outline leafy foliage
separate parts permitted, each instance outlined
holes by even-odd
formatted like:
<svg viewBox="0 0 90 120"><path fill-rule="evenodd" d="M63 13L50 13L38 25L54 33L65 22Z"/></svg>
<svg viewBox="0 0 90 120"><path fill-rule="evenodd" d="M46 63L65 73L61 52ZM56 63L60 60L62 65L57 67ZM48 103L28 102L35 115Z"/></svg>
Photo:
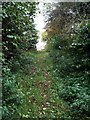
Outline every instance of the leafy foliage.
<svg viewBox="0 0 90 120"><path fill-rule="evenodd" d="M3 116L2 114L2 119L7 120L12 120L18 118L20 118L20 113L18 110L18 108L21 104L23 99L23 95L20 88L18 86L19 82L17 82L16 77L16 71L18 71L21 67L24 58L26 60L25 56L22 60L22 56L21 54L24 49L24 51L34 48L34 50L37 42L37 31L35 30L34 19L36 8L36 4L38 3L32 2L28 3L14 2L3 2L2 5L2 40L3 46L2 44L3 50L3 88L3 106L2 110ZM25 62L24 64L26 64Z"/></svg>
<svg viewBox="0 0 90 120"><path fill-rule="evenodd" d="M68 120L85 120L90 118L90 103L89 105L90 99L90 87L89 83L90 83L89 79L90 75L90 53L89 55L90 47L90 20L88 20L89 16L88 12L90 3L88 2L89 3L69 3L67 4L63 3L57 4L57 6L55 10L53 10L51 14L50 13L51 18L48 23L46 27L48 36L52 36L50 37L52 38L48 39L47 38L48 48L50 52L50 55L53 59L53 64L54 74L56 77L56 83L55 83L60 99L62 98L68 105L68 109L66 114L65 111L62 115L61 119ZM70 34L65 34L68 33Z"/></svg>
<svg viewBox="0 0 90 120"><path fill-rule="evenodd" d="M40 53L32 50L31 49L36 47L37 37L37 32L35 29L34 21L34 17L36 9L36 4L38 4L34 2L26 3L16 3L13 2L9 3L3 3L3 33L3 76L3 120L12 120L18 118L43 117L47 119L48 116L53 118L58 117L62 120L85 120L90 118L90 83L89 79L90 75L90 53L89 55L90 47L89 49L90 43L90 21L86 18L90 17L88 15L89 3L80 3L76 4L72 3L65 4L61 3L57 5L56 9L53 10L49 17L49 21L45 28L47 28L46 32L43 36L43 39L47 41L48 46L48 50ZM47 7L47 11L52 8L50 3ZM86 20L81 20L82 17ZM21 100L23 96L23 101ZM31 50L27 52L27 50Z"/></svg>
<svg viewBox="0 0 90 120"><path fill-rule="evenodd" d="M37 42L37 33L35 29L34 21L34 17L36 8L36 3L32 2L34 3L29 2L31 3L23 3L19 2L21 3L15 2L17 3L11 2L6 2L8 3L3 3L2 7L3 11L2 24L3 22L2 26L3 30L2 34L3 36L3 51L6 58L9 59L13 57L15 58L15 56L19 56L20 53L22 49L25 50L30 49L34 47L35 49L35 45Z"/></svg>
<svg viewBox="0 0 90 120"><path fill-rule="evenodd" d="M58 81L59 85L58 86L56 81L56 85L58 88L58 92L60 99L62 98L63 100L67 102L69 107L68 112L68 114L63 114L65 115L61 118L68 120L67 119L77 120L81 119L84 120L88 118L86 117L90 117L89 115L90 113L90 103L89 105L90 99L90 87L89 83L90 72L89 74L90 68L90 62L89 64L90 58L89 50L90 40L89 32L90 28L90 21L86 20L81 22L78 29L77 30L77 34L74 34L73 37L69 38L71 40L65 39L63 40L60 35L53 38L51 43L52 45L52 50L50 54L52 57L53 55L53 67L57 77L58 77ZM62 87L61 87L60 83L63 83ZM62 47L59 47L60 46Z"/></svg>
<svg viewBox="0 0 90 120"><path fill-rule="evenodd" d="M62 35L62 34L66 35L66 34L68 35L69 33L69 35L74 32L74 31L77 27L77 23L79 23L83 20L81 19L85 20L83 19L89 19L89 13L90 7L89 9L90 3L90 2L83 3L77 2L59 2L55 4L54 2L54 5L50 5L52 6L52 11L49 10L48 14L49 13L48 21L46 25L46 30L48 34L49 38L51 36L58 35ZM56 9L53 9L54 8Z"/></svg>
<svg viewBox="0 0 90 120"><path fill-rule="evenodd" d="M18 118L19 116L19 112L18 114L17 108L22 102L22 96L23 98L22 93L18 88L16 81L15 75L13 75L7 65L6 64L3 68L3 83L2 81L3 89L3 95L2 100L3 98L3 102L2 106L3 104L2 115L2 119L7 120L11 119L12 120L14 117L15 114Z"/></svg>

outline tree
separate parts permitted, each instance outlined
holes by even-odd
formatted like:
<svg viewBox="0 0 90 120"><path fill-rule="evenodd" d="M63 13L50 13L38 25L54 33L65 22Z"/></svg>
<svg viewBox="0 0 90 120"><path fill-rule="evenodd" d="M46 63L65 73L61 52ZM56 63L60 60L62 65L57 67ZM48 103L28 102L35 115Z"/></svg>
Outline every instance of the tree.
<svg viewBox="0 0 90 120"><path fill-rule="evenodd" d="M80 120L78 119L84 120L90 118L90 104L89 106L90 98L90 87L89 82L90 72L90 53L89 55L90 47L89 49L90 43L90 22L88 13L90 4L89 2L87 3L72 3L68 4L64 3L60 3L52 13L51 18L46 26L48 35L46 36L49 38L48 41L50 49L49 48L50 54L51 58L52 56L53 62L53 72L56 81L55 86L56 84L58 94L61 100L62 99L68 105L68 109L66 114L65 112L61 117L61 120L63 119L66 120ZM76 17L74 20L74 16L76 16ZM48 30L50 29L51 31ZM57 83L58 80L58 85Z"/></svg>
<svg viewBox="0 0 90 120"><path fill-rule="evenodd" d="M20 118L20 114L18 111L18 106L21 105L23 95L21 91L18 87L18 83L17 82L15 73L18 68L17 67L17 66L20 67L19 65L21 63L19 63L21 59L21 54L23 50L27 50L30 48L36 47L35 46L37 42L37 31L35 30L34 19L36 8L37 3L33 2L28 3L14 2L8 2L4 3L3 1L2 6L2 31L2 40L3 46L2 44L3 50L3 82L2 80L3 88L3 95L2 100L3 98L2 107L2 118L5 120L12 120L18 118ZM13 68L13 65L15 69L11 69ZM16 67L17 62L18 64Z"/></svg>
<svg viewBox="0 0 90 120"><path fill-rule="evenodd" d="M57 3L53 5L55 8L56 9L52 10L53 11L49 13L48 21L46 26L46 30L49 36L54 36L55 34L59 35L62 34L66 35L70 34L69 35L73 34L75 29L76 29L78 24L83 20L81 19L88 19L90 17L88 13L89 9L89 2L85 3L73 2L64 3L66 2L59 2L61 3Z"/></svg>
<svg viewBox="0 0 90 120"><path fill-rule="evenodd" d="M6 2L8 3L3 3L2 6L3 11L2 26L3 30L2 34L3 38L2 37L3 45L3 51L5 55L5 56L7 59L11 59L11 57L14 57L18 55L21 50L18 49L25 49L23 50L30 48L31 46L34 47L37 42L36 39L37 41L37 31L35 30L34 19L36 7L36 3L34 2L26 3L22 3Z"/></svg>

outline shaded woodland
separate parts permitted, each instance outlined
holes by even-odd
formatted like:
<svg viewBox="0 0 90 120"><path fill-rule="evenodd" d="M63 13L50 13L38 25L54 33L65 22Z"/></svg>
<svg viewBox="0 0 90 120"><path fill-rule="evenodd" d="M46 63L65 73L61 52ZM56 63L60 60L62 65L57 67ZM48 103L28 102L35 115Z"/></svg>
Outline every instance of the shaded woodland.
<svg viewBox="0 0 90 120"><path fill-rule="evenodd" d="M2 120L15 120L30 119L30 118L51 120L55 119L64 120L90 120L90 2L72 2L64 3L64 2L49 4L44 2L44 14L46 14L45 23L46 21L45 31L42 35L43 37L43 41L47 42L45 49L41 51L37 51L36 46L38 38L38 32L35 28L34 18L35 18L38 2L3 2L2 5L2 49L3 47L2 54L2 61L3 65L2 70L3 74L2 75L3 79L2 80L2 101L3 99L2 106Z"/></svg>

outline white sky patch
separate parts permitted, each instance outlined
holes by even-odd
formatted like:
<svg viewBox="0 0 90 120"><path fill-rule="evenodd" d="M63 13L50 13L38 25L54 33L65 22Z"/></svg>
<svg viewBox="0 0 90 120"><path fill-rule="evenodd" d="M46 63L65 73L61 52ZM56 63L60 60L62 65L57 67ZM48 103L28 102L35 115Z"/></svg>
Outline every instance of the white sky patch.
<svg viewBox="0 0 90 120"><path fill-rule="evenodd" d="M40 10L40 12L37 12L37 14L35 18L36 29L38 30L38 35L39 37L37 45L36 43L37 50L41 50L45 48L46 42L42 41L42 33L46 30L44 29L45 25L43 13L43 3L41 1L38 6Z"/></svg>

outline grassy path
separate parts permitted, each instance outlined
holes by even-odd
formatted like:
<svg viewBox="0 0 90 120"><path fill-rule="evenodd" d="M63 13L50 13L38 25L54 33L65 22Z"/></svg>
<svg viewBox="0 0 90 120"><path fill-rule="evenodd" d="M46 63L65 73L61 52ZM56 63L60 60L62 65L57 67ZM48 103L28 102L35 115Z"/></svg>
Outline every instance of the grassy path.
<svg viewBox="0 0 90 120"><path fill-rule="evenodd" d="M62 113L61 112L64 108L62 101L59 98L57 93L57 89L54 84L53 76L52 71L53 73L52 64L52 59L49 57L48 52L42 52L32 53L26 52L28 53L25 53L28 60L26 65L22 71L23 72L18 72L17 76L17 80L19 84L19 86L23 94L23 101L21 107L19 108L19 112L21 115L22 116L28 118L55 118L60 117ZM30 60L32 55L32 63Z"/></svg>

